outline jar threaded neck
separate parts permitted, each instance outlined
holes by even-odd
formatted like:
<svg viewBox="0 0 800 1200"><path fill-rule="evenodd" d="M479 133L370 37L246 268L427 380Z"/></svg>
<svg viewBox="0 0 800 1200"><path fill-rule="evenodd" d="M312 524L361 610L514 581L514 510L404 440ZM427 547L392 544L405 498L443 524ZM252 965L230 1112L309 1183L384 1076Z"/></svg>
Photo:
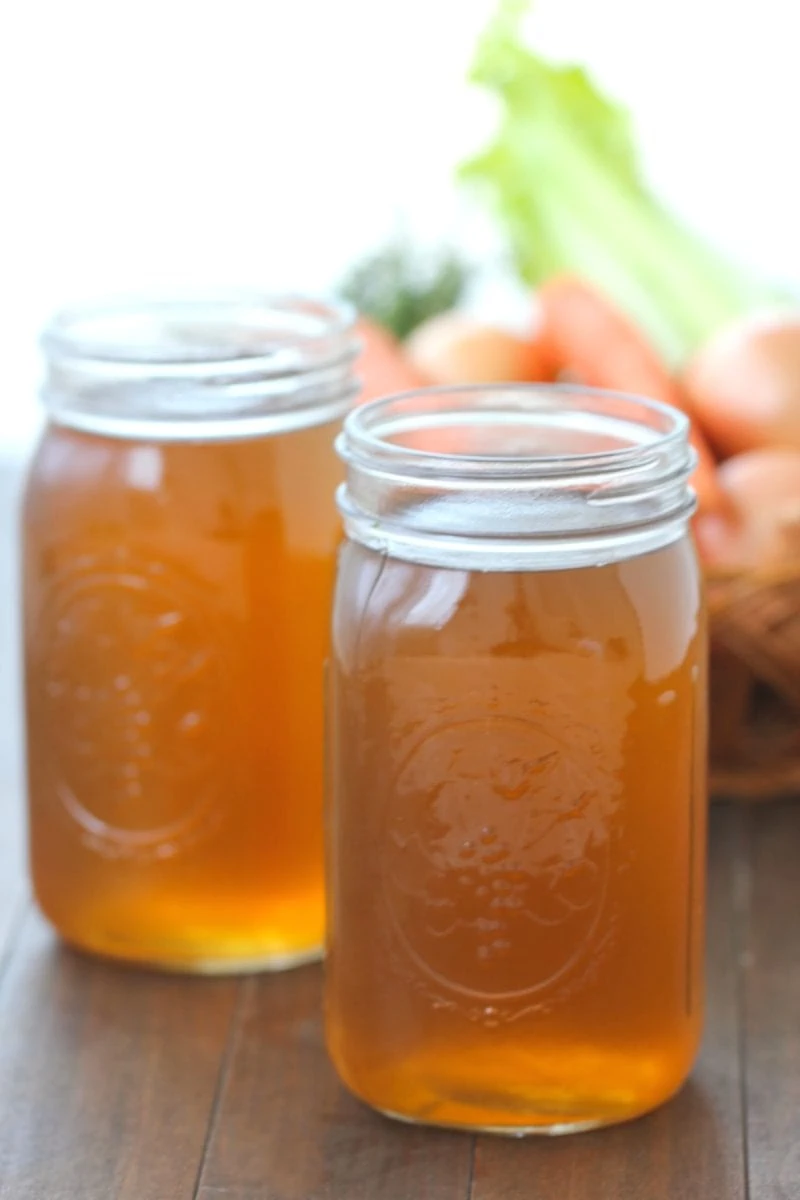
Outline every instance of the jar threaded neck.
<svg viewBox="0 0 800 1200"><path fill-rule="evenodd" d="M565 385L500 386L426 389L376 401L351 412L336 446L349 471L338 497L348 536L387 554L433 565L512 570L595 564L655 549L682 535L696 503L687 482L695 464L685 415L662 404L644 398Z"/></svg>
<svg viewBox="0 0 800 1200"><path fill-rule="evenodd" d="M131 297L74 306L56 315L41 337L46 366L41 396L50 417L63 424L112 436L151 436L159 439L254 436L291 430L338 419L349 409L357 390L353 369L357 351L353 314L347 306L301 297L234 291L165 297Z"/></svg>

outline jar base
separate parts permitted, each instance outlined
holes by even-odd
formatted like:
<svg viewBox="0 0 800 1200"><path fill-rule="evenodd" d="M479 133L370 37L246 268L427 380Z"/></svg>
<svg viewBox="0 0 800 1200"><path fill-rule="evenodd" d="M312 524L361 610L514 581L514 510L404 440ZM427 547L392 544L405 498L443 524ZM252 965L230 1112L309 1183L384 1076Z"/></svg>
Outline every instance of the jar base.
<svg viewBox="0 0 800 1200"><path fill-rule="evenodd" d="M511 1138L523 1138L532 1136L553 1137L582 1133L633 1120L645 1113L635 1113L628 1116L618 1116L571 1121L550 1122L546 1120L525 1125L502 1125L461 1123L457 1121L440 1121L416 1118L379 1108L375 1110L386 1118L409 1125Z"/></svg>
<svg viewBox="0 0 800 1200"><path fill-rule="evenodd" d="M163 957L153 953L117 950L107 945L95 945L71 938L56 931L56 935L63 944L78 954L101 959L117 965L161 973L220 977L267 973L278 973L323 960L324 948L320 945L292 952L236 957L220 957L210 956L187 959Z"/></svg>
<svg viewBox="0 0 800 1200"><path fill-rule="evenodd" d="M693 1054L688 1046L688 1053L660 1072L661 1078L645 1080L629 1071L624 1079L619 1075L614 1086L611 1075L604 1081L569 1079L565 1072L558 1081L542 1082L531 1075L526 1081L501 1079L498 1055L494 1056L496 1074L481 1085L451 1082L445 1087L440 1075L436 1087L418 1077L411 1084L395 1071L390 1080L355 1081L349 1071L344 1070L335 1046L328 1042L330 1055L342 1082L356 1099L387 1118L407 1124L515 1138L577 1134L636 1120L670 1101L684 1086L692 1064ZM404 1095L403 1083L410 1084Z"/></svg>
<svg viewBox="0 0 800 1200"><path fill-rule="evenodd" d="M260 912L254 903L249 911L241 901L236 911L215 913L217 920L209 919L208 906L192 905L190 896L145 898L150 903L125 895L116 904L114 895L104 896L94 904L73 904L67 912L65 904L54 903L34 874L34 895L40 912L60 940L79 953L146 970L176 974L231 976L259 973L276 973L322 959L324 920L321 901L317 894L295 896L277 912Z"/></svg>

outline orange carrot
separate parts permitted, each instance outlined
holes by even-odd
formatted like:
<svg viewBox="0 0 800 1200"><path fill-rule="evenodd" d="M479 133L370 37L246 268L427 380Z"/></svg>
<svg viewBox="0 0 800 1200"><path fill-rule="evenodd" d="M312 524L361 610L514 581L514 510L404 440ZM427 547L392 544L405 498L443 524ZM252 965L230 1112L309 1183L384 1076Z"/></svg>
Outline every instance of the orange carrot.
<svg viewBox="0 0 800 1200"><path fill-rule="evenodd" d="M400 343L384 327L362 316L356 324L356 332L361 344L361 352L356 364L356 373L360 378L362 386L359 404L390 394L426 386L430 381L408 360Z"/></svg>
<svg viewBox="0 0 800 1200"><path fill-rule="evenodd" d="M642 395L687 411L685 397L651 345L635 325L595 288L583 280L566 276L547 281L539 291L541 341L554 374L565 373L586 385ZM702 431L693 420L690 439L699 459L692 481L702 513L726 509L725 496L717 479L715 460Z"/></svg>

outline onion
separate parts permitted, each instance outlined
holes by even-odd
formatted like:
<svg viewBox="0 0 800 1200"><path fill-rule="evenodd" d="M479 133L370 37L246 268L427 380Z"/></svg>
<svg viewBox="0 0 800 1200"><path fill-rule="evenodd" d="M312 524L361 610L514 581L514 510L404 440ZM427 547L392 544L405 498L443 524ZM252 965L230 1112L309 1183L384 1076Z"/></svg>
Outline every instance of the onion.
<svg viewBox="0 0 800 1200"><path fill-rule="evenodd" d="M732 517L728 519L717 516L700 517L694 525L702 557L710 565L739 569L773 568L789 561L800 559L800 451L776 448L754 450L732 457L718 468L719 481L731 504Z"/></svg>
<svg viewBox="0 0 800 1200"><path fill-rule="evenodd" d="M800 450L800 313L747 318L729 325L709 341L688 366L684 381L692 406L716 450L724 456L763 446L784 446Z"/></svg>
<svg viewBox="0 0 800 1200"><path fill-rule="evenodd" d="M452 310L432 318L417 328L406 342L407 353L414 366L435 384L446 385L512 382L534 382L548 377L542 354L535 342L526 340L502 329L480 323Z"/></svg>

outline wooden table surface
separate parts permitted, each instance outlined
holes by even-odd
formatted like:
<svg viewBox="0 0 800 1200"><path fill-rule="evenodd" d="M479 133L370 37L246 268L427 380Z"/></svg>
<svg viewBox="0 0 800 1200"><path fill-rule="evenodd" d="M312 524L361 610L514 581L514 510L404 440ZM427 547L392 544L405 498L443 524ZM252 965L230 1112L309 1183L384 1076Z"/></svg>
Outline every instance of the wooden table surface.
<svg viewBox="0 0 800 1200"><path fill-rule="evenodd" d="M628 1126L561 1139L510 1140L405 1127L370 1113L341 1089L325 1057L320 1022L320 969L304 968L278 976L207 980L134 972L79 956L59 947L26 898L19 841L13 830L18 803L0 808L0 1199L5 1200L468 1200L793 1200L800 1197L800 803L776 803L755 810L721 806L713 813L710 870L707 1028L702 1056L691 1081L672 1104Z"/></svg>

